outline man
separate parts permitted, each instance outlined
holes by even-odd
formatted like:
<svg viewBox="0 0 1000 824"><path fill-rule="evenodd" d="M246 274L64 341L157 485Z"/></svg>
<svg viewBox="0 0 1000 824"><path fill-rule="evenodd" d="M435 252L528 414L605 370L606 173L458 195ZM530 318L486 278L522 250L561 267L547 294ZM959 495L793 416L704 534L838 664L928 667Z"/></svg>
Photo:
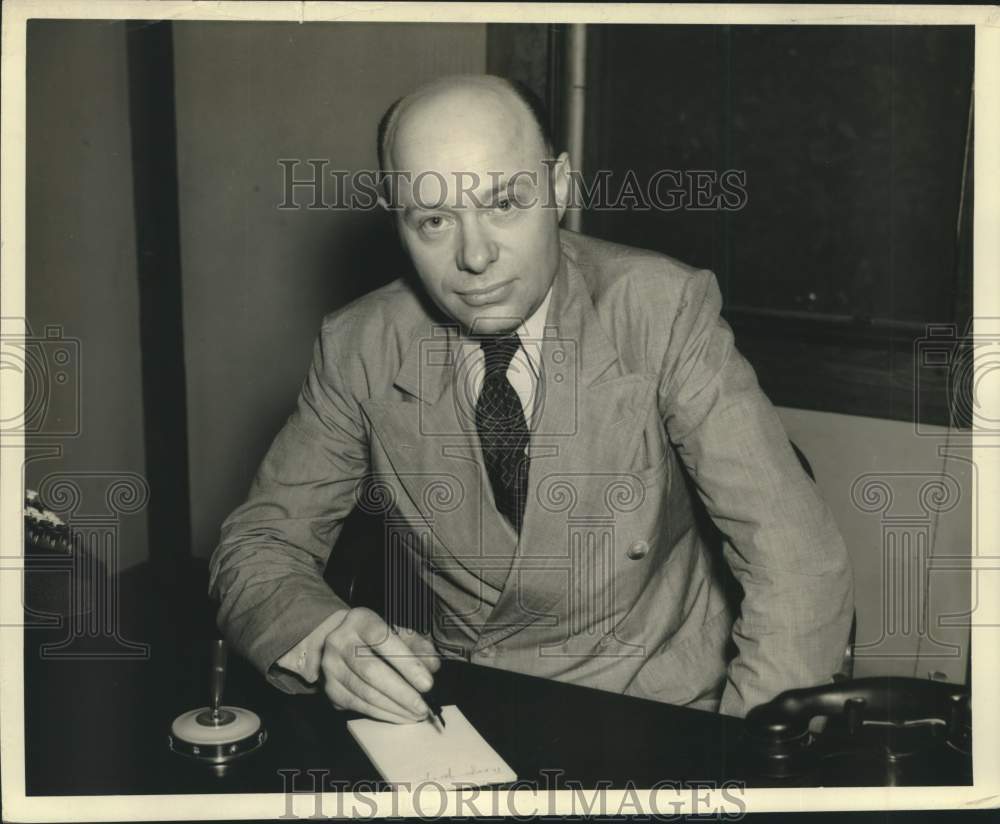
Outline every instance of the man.
<svg viewBox="0 0 1000 824"><path fill-rule="evenodd" d="M740 715L784 689L829 681L843 656L853 609L851 574L843 541L719 313L721 300L714 277L661 255L594 240L558 228L570 195L570 158L554 157L543 128L524 95L499 77L445 77L413 93L391 108L380 129L380 160L389 180L385 198L420 283L400 279L327 316L297 406L262 463L246 503L229 516L211 565L211 588L221 600L219 626L276 686L291 692L322 687L336 706L397 722L415 721L429 712L423 698L443 655L648 698ZM411 543L433 597L433 638L386 625L383 617L337 598L320 576L346 516L374 488L380 503L417 538ZM688 475L723 537L725 560L745 593L735 616L713 564L712 544L698 527Z"/></svg>

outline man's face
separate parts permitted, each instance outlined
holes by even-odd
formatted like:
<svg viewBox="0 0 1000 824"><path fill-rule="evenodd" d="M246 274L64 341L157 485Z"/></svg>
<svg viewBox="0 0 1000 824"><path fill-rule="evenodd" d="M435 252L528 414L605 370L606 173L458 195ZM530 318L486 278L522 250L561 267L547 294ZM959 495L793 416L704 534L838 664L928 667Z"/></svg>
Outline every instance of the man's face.
<svg viewBox="0 0 1000 824"><path fill-rule="evenodd" d="M414 105L414 111L401 115L391 149L399 233L425 288L436 304L467 330L477 334L498 334L514 329L539 307L550 287L561 258L557 227L565 208L568 168L568 158L545 162L542 142L528 113L514 101L492 92L474 95L459 93Z"/></svg>

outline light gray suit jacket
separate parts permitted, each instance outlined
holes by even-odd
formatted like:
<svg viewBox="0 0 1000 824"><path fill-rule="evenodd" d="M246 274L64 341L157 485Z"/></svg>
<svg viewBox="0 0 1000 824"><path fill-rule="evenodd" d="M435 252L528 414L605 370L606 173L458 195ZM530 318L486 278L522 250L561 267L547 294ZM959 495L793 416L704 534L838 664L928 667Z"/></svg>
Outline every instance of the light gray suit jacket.
<svg viewBox="0 0 1000 824"><path fill-rule="evenodd" d="M841 663L853 610L853 582L845 547L828 509L795 458L778 418L720 316L721 298L714 276L661 255L561 232L562 262L555 278L542 347L542 377L533 425L528 499L520 541L493 505L468 400L454 387L461 332L429 311L416 288L400 279L327 316L297 406L263 460L246 502L227 519L211 563L211 590L222 601L218 619L224 633L273 683L290 692L306 687L273 664L342 603L320 577L344 519L356 504L387 512L396 534L408 533L434 595L434 638L441 650L480 663L648 698L741 715L784 689L827 682ZM737 615L727 606L709 543L696 525L692 495L682 465L724 538L724 558L745 592Z"/></svg>

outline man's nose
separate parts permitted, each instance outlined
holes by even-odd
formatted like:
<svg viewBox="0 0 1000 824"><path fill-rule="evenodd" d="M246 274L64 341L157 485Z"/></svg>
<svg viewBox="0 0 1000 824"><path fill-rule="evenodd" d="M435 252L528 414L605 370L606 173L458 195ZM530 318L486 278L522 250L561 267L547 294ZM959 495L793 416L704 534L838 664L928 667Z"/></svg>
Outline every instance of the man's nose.
<svg viewBox="0 0 1000 824"><path fill-rule="evenodd" d="M473 217L463 222L461 229L461 235L456 262L460 269L477 274L481 274L497 259L498 249L494 241L478 224L477 219Z"/></svg>

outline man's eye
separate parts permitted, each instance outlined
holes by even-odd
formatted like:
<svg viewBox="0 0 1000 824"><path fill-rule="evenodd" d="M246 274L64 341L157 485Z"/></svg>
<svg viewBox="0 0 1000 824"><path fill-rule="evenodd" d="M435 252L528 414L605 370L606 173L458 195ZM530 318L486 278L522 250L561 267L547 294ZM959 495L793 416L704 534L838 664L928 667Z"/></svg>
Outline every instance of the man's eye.
<svg viewBox="0 0 1000 824"><path fill-rule="evenodd" d="M505 212L510 211L513 207L513 202L508 198L504 198L497 201L494 207L497 211Z"/></svg>
<svg viewBox="0 0 1000 824"><path fill-rule="evenodd" d="M444 227L445 223L444 218L440 216L431 216L421 221L420 226L423 230L431 232L439 231Z"/></svg>

